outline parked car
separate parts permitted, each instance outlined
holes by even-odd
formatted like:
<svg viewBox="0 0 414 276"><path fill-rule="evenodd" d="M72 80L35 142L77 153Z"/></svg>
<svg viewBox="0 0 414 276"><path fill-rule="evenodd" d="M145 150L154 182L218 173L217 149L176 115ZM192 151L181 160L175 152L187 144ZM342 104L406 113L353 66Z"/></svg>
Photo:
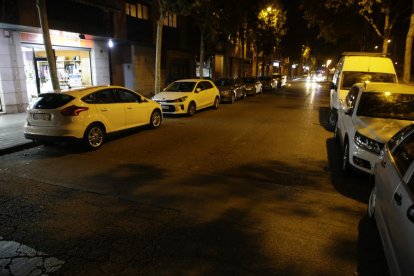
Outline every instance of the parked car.
<svg viewBox="0 0 414 276"><path fill-rule="evenodd" d="M272 75L272 79L273 78L276 80L277 84L277 88L280 88L286 85L287 76L284 76L280 73L273 73Z"/></svg>
<svg viewBox="0 0 414 276"><path fill-rule="evenodd" d="M243 77L242 80L243 85L245 93L248 95L255 95L258 93L262 93L262 85L260 81L257 78L253 77Z"/></svg>
<svg viewBox="0 0 414 276"><path fill-rule="evenodd" d="M391 275L412 275L414 271L414 192L414 124L403 129L390 139L386 145L374 169L375 179L375 185L373 189L369 200L368 211L369 217L374 218L380 235Z"/></svg>
<svg viewBox="0 0 414 276"><path fill-rule="evenodd" d="M277 80L273 78L270 76L261 76L263 77L259 77L259 79L262 85L262 89L265 90L275 90L277 87Z"/></svg>
<svg viewBox="0 0 414 276"><path fill-rule="evenodd" d="M220 97L221 101L234 103L236 99L244 99L246 96L246 92L244 91L242 83L240 79L224 78L220 78L222 79L219 79L214 82L217 88L219 89L220 93Z"/></svg>
<svg viewBox="0 0 414 276"><path fill-rule="evenodd" d="M160 93L153 96L153 100L161 104L163 113L168 114L186 114L189 116L193 116L196 112L198 110L209 107L217 109L220 101L220 94L218 89L211 80L199 79L185 79L183 80L177 80L169 85Z"/></svg>
<svg viewBox="0 0 414 276"><path fill-rule="evenodd" d="M398 81L394 65L391 59L383 54L379 53L353 52L344 52L336 67L333 77L330 89L330 107L329 122L331 127L334 128L337 122L337 112L340 102L344 100L350 88L353 84L367 81L374 82L382 82L397 83Z"/></svg>
<svg viewBox="0 0 414 276"><path fill-rule="evenodd" d="M385 143L398 131L402 128L410 124L414 119L414 86L398 84L380 83L361 83L353 85L350 89L345 99L345 103L340 105L338 112L338 122L335 131L335 136L340 140L343 150L343 159L342 168L345 173L351 168L356 168L361 171L372 174L375 163Z"/></svg>
<svg viewBox="0 0 414 276"><path fill-rule="evenodd" d="M135 92L123 87L117 86L95 86L82 89L70 90L62 92L41 93L36 100L29 107L27 111L26 122L24 128L24 136L29 139L46 143L58 140L63 140L72 139L83 140L84 145L89 149L97 149L102 146L107 134L127 129L144 125L148 125L154 128L159 127L162 121L162 115L161 106L157 103Z"/></svg>

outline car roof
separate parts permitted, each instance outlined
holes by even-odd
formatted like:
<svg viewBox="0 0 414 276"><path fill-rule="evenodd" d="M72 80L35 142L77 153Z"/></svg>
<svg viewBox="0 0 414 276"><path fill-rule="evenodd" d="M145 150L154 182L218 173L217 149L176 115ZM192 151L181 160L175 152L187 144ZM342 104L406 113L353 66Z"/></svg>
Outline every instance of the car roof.
<svg viewBox="0 0 414 276"><path fill-rule="evenodd" d="M181 79L179 80L174 81L177 82L192 82L207 81L211 81L208 79Z"/></svg>
<svg viewBox="0 0 414 276"><path fill-rule="evenodd" d="M410 94L414 94L414 86L412 85L400 84L390 83L370 82L364 82L366 83L361 83L355 84L361 87L363 92L390 92L395 93Z"/></svg>
<svg viewBox="0 0 414 276"><path fill-rule="evenodd" d="M78 88L75 89L63 90L60 92L52 91L44 93L41 94L48 94L52 93L61 94L65 94L70 95L76 97L81 97L87 94L91 93L107 88L119 88L129 90L128 88L120 86L110 85L100 85L98 86L94 86Z"/></svg>

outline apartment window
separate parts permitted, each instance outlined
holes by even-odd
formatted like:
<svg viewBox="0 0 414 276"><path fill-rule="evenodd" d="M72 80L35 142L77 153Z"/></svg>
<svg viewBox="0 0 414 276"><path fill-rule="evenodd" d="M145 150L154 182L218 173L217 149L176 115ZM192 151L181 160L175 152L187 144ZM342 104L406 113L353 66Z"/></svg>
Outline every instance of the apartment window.
<svg viewBox="0 0 414 276"><path fill-rule="evenodd" d="M167 26L177 28L177 18L176 14L168 13L167 13L166 17L164 19L164 25Z"/></svg>
<svg viewBox="0 0 414 276"><path fill-rule="evenodd" d="M147 20L149 20L149 10L148 6L140 3L134 4L133 4L126 2L125 5L125 11L126 15L137 18Z"/></svg>

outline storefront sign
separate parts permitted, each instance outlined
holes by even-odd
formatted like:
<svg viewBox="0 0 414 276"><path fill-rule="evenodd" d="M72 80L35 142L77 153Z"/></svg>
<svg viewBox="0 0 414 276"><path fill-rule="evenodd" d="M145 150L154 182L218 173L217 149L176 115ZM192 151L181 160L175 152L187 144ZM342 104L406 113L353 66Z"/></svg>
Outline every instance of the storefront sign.
<svg viewBox="0 0 414 276"><path fill-rule="evenodd" d="M77 47L92 48L93 46L93 41L91 40L81 39L78 37L72 35L70 36L53 35L51 30L51 39L52 45L61 46L68 46ZM31 33L21 32L20 34L21 40L22 42L31 43L43 44L43 38L42 34Z"/></svg>

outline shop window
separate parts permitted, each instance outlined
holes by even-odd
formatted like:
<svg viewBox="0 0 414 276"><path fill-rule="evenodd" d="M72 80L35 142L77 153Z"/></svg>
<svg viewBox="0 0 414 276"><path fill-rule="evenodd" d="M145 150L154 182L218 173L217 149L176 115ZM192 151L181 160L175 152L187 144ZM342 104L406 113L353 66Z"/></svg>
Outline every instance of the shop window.
<svg viewBox="0 0 414 276"><path fill-rule="evenodd" d="M125 11L126 15L137 18L147 20L149 20L149 10L148 6L143 4L137 3L138 4L125 3Z"/></svg>
<svg viewBox="0 0 414 276"><path fill-rule="evenodd" d="M177 28L177 18L176 14L168 13L167 13L166 17L164 19L164 25L167 26L175 28Z"/></svg>

